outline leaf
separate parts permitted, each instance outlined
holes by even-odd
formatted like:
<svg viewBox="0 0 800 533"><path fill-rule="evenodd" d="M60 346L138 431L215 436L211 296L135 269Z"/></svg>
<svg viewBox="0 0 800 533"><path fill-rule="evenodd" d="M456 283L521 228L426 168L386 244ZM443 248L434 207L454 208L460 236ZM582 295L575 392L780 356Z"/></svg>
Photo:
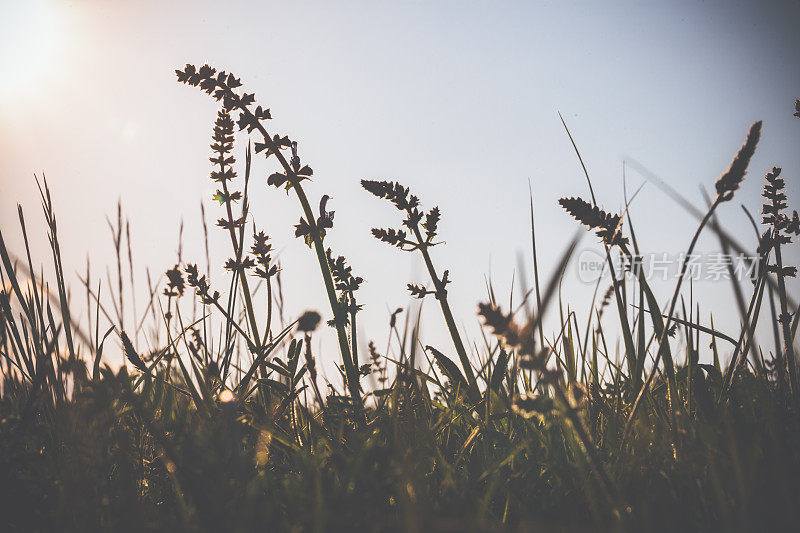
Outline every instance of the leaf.
<svg viewBox="0 0 800 533"><path fill-rule="evenodd" d="M392 228L387 229L379 228L373 228L371 232L375 238L388 244L402 248L405 243L406 245L406 234L404 230L396 230Z"/></svg>
<svg viewBox="0 0 800 533"><path fill-rule="evenodd" d="M249 93L245 93L241 96L240 101L240 105L243 106L247 106L251 104L255 101L255 97L253 93L247 94Z"/></svg>
<svg viewBox="0 0 800 533"><path fill-rule="evenodd" d="M100 375L100 363L104 345L105 340L114 329L114 326L111 326L104 335L97 348L96 353L95 360L93 366L93 371L92 375L94 380L99 379Z"/></svg>
<svg viewBox="0 0 800 533"><path fill-rule="evenodd" d="M273 370L284 377L291 378L291 374L290 373L285 367L281 366L278 365L271 362L269 362L265 364L269 368Z"/></svg>
<svg viewBox="0 0 800 533"><path fill-rule="evenodd" d="M251 120L249 116L245 112L241 112L237 121L238 126L240 131L246 128L250 131L255 127L251 125Z"/></svg>
<svg viewBox="0 0 800 533"><path fill-rule="evenodd" d="M301 217L299 223L295 225L295 237L299 237L309 235L311 232L311 228L309 224Z"/></svg>
<svg viewBox="0 0 800 533"><path fill-rule="evenodd" d="M294 377L292 380L293 384L298 384L302 379L308 369L307 369L306 365L303 365L298 372Z"/></svg>
<svg viewBox="0 0 800 533"><path fill-rule="evenodd" d="M436 362L440 369L450 381L454 391L458 391L459 396L468 395L475 401L474 395L477 391L470 390L467 382L456 364L448 357L430 345L428 345L424 348L432 353Z"/></svg>
<svg viewBox="0 0 800 533"><path fill-rule="evenodd" d="M440 211L438 207L433 207L430 211L426 216L423 226L425 228L428 241L432 240L436 235L438 227L438 223L440 219Z"/></svg>
<svg viewBox="0 0 800 533"><path fill-rule="evenodd" d="M497 392L499 392L504 377L506 373L507 366L509 361L509 353L505 350L501 349L499 356L491 377L490 390Z"/></svg>
<svg viewBox="0 0 800 533"><path fill-rule="evenodd" d="M259 105L256 109L254 114L257 119L262 120L267 120L272 118L271 114L269 109L262 109L262 106Z"/></svg>
<svg viewBox="0 0 800 533"><path fill-rule="evenodd" d="M288 177L284 174L277 172L270 175L267 180L267 184L279 188L285 182L288 180Z"/></svg>
<svg viewBox="0 0 800 533"><path fill-rule="evenodd" d="M395 182L371 180L361 180L361 184L363 188L377 197L384 198L390 201L401 211L405 211L415 207L419 204L418 199L413 195L409 198L410 190Z"/></svg>
<svg viewBox="0 0 800 533"><path fill-rule="evenodd" d="M230 73L227 79L227 83L228 87L232 89L241 86L241 81L235 77L232 73Z"/></svg>

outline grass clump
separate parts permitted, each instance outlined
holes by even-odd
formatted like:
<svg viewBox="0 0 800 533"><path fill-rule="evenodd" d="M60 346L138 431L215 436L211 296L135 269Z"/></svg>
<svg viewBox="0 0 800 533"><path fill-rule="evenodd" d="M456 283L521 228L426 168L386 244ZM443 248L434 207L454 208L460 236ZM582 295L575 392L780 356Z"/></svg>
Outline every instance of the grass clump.
<svg viewBox="0 0 800 533"><path fill-rule="evenodd" d="M54 266L54 290L33 266L22 208L18 214L26 248L23 262L0 240L0 365L3 369L0 407L0 513L10 530L175 530L385 531L604 530L637 531L786 529L800 519L800 426L794 341L799 319L786 282L797 270L784 262L782 251L800 231L797 212L789 216L785 185L778 167L767 173L762 210L764 228L757 251L759 262L749 304L735 285L743 319L740 330L726 334L702 323L699 310L685 304L686 261L664 310L640 268L617 273L582 325L571 302L560 301L558 287L578 240L552 255L558 259L555 271L540 287L538 267L534 277L535 302L504 310L492 291L476 312L485 326L483 347L466 349L447 298L450 270L437 270L432 259L441 213L437 206L425 212L410 189L392 181L362 180L365 191L392 203L404 216L399 228L372 229L376 239L423 257L432 285L407 285L412 297L438 300L453 347L428 347L419 337L419 317L398 308L387 317L389 335L385 351L369 338L367 355L359 357L357 292L364 280L328 244L335 216L323 194L315 212L302 184L315 174L300 158L297 141L267 131L270 115L232 74L190 64L176 73L179 81L203 90L221 103L212 135L214 198L222 212L217 224L230 238L231 255L224 264L228 277L210 282L210 270L180 259L151 289L149 305L125 323L121 255L123 240L121 209L112 230L118 262L117 294L83 278L88 309L81 313L70 298L64 279L55 213L45 179L40 188ZM294 194L302 212L292 231L314 252L337 332L340 382L322 382L314 342L322 317L313 309L293 318L284 317L280 272L268 234L256 226L248 197L253 153L278 161L266 184ZM589 181L592 202L570 197L559 201L567 212L598 235L609 264L617 251L632 264L643 254L626 210L614 215L598 207ZM727 248L743 248L720 229L713 215L739 188L760 137L761 123L756 122L728 170L715 182L716 194L686 249L689 256L707 225ZM774 354L755 345L754 332L760 314L770 312L778 349ZM243 172L234 156L236 126L257 138L246 145ZM558 298L561 318L557 331L545 333L542 319ZM604 331L600 316L617 306L619 332ZM107 363L116 346L124 364L115 369ZM612 334L623 341L616 352L608 348ZM106 311L103 301L113 304L116 316Z"/></svg>

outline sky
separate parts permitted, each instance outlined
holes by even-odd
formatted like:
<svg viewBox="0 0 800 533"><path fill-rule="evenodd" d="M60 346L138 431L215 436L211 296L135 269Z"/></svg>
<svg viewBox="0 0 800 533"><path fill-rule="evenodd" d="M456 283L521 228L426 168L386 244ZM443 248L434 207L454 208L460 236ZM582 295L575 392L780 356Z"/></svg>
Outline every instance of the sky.
<svg viewBox="0 0 800 533"><path fill-rule="evenodd" d="M623 166L629 197L644 184L629 209L638 240L647 253L676 255L686 248L697 223L636 169L647 169L702 208L701 188L710 191L739 148L752 121L764 120L762 139L741 190L719 212L721 222L749 248L757 241L741 203L757 216L764 173L775 165L783 166L791 206L800 206L800 120L792 116L794 100L800 96L800 2L512 2L508 1L360 2L113 2L86 0L0 0L0 227L7 242L20 251L16 204L23 205L37 262L47 263L47 245L34 175L46 174L58 217L65 268L75 295L88 256L96 273L115 266L107 216L114 218L118 199L130 221L139 310L144 306L145 267L156 277L176 262L182 220L182 260L205 264L200 206L203 201L210 221L222 215L213 203L209 144L217 103L198 90L176 83L174 70L187 63L208 64L235 73L274 117L271 128L298 141L301 157L315 169L307 190L313 202L326 193L337 216L327 241L366 281L358 297L365 307L359 336L385 346L389 311L410 304L405 283L427 281L421 259L373 240L369 228L399 225L398 211L360 189L361 178L395 179L410 187L425 206L441 208L440 244L431 252L440 271L450 269L450 296L455 315L471 343L480 343L476 303L487 300L487 279L502 302L532 283L529 189L535 206L541 276L547 279L578 226L556 203L563 196L589 197L586 180L557 113L561 112L581 152L601 206L618 213L624 205ZM295 199L265 185L275 162L258 159L253 164L252 219L272 237L282 264L287 316L311 308L330 315L314 255L292 233L300 213ZM722 331L735 332L738 319L728 281L695 282L692 293ZM584 321L595 286L581 278L575 262L566 272L561 292ZM441 317L432 300L423 306L423 337L429 345L450 348ZM229 254L224 231L211 227L212 262L220 266ZM600 251L597 239L584 232L577 254ZM719 250L715 236L707 231L697 247L702 254ZM672 281L654 284L663 301L671 291ZM323 346L333 346L333 331L317 335ZM240 134L235 155L243 160L246 135ZM787 258L800 265L796 243Z"/></svg>

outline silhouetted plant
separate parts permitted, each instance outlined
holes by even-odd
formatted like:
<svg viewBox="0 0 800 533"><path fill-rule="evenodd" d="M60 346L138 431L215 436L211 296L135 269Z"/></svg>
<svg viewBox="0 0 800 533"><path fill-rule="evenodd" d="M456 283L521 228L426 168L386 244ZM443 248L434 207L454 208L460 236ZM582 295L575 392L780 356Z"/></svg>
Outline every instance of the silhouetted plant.
<svg viewBox="0 0 800 533"><path fill-rule="evenodd" d="M781 167L775 167L770 171L766 173L762 196L766 199L762 206L762 223L770 226L767 234L762 239L761 255L768 256L770 249L774 251L775 263L767 265L768 271L776 275L778 286L778 293L780 305L780 314L777 319L783 335L783 354L777 354L780 365L787 364L790 385L790 389L795 397L798 395L798 380L796 364L792 341L793 337L791 329L792 321L792 315L788 308L785 278L796 276L798 268L784 264L782 254L782 245L791 243L791 235L800 235L800 218L796 209L790 218L784 211L788 208L784 179L780 177L781 173Z"/></svg>
<svg viewBox="0 0 800 533"><path fill-rule="evenodd" d="M336 327L340 350L346 371L348 389L357 406L361 403L360 396L359 374L348 341L345 316L348 310L342 307L336 294L336 289L323 244L326 230L332 228L333 213L326 210L327 195L320 200L320 217L315 217L301 183L313 176L313 170L307 165L301 163L297 143L284 136L268 134L263 122L272 119L270 111L259 106L251 109L255 101L255 95L246 93L239 94L235 91L243 84L232 74L204 65L199 69L188 63L183 70L175 70L178 81L199 88L219 101L228 112L238 111L239 115L236 122L240 130L245 130L249 133L257 131L261 134L263 142L255 142L254 149L256 154L264 152L265 157L275 156L283 171L271 174L266 181L268 185L294 191L301 205L303 215L296 227L295 236L304 238L307 244L315 250ZM288 161L281 151L291 147L291 155ZM253 332L257 331L253 323Z"/></svg>
<svg viewBox="0 0 800 533"><path fill-rule="evenodd" d="M385 229L374 228L371 233L378 239L406 251L419 250L422 255L435 290L431 291L417 285L407 284L412 297L423 298L429 294L433 294L439 302L451 337L462 367L469 388L477 390L477 384L471 364L447 300L447 286L450 282L448 270L441 277L437 274L428 250L437 244L433 241L437 235L440 212L437 206L425 214L420 209L419 199L415 195L411 195L409 189L396 182L369 180L361 180L362 187L377 197L388 200L406 216L402 223L409 233L402 229ZM421 227L426 232L423 238Z"/></svg>
<svg viewBox="0 0 800 533"><path fill-rule="evenodd" d="M199 275L197 264L187 264L185 268L187 285L195 289L195 293L204 305L210 305L215 307L223 316L226 320L226 324L235 329L240 333L247 343L249 348L253 351L258 351L257 345L250 336L238 323L225 308L223 308L219 302L220 298L220 293L216 290L212 292L210 284L205 275ZM226 364L225 360L222 364Z"/></svg>
<svg viewBox="0 0 800 533"><path fill-rule="evenodd" d="M579 198L561 198L559 203L566 211L582 224L588 226L589 229L597 229L596 233L607 245L611 246L627 244L628 239L623 237L621 233L621 219L620 215L614 215L606 212L596 206L593 206L587 202Z"/></svg>
<svg viewBox="0 0 800 533"><path fill-rule="evenodd" d="M279 268L277 264L273 264L272 259L272 254L273 248L269 241L269 237L262 231L256 232L254 226L253 235L253 243L251 249L251 253L257 265L254 272L255 276L265 281L266 286L268 307L267 308L267 320L262 345L265 345L270 340L272 335L271 331L273 308L273 290L272 286L273 278L278 274Z"/></svg>
<svg viewBox="0 0 800 533"><path fill-rule="evenodd" d="M342 314L327 323L332 326L336 326L335 320L342 320L349 325L350 332L351 350L353 358L353 364L357 369L359 366L356 315L363 307L356 302L355 293L363 282L363 278L352 275L352 268L346 264L346 260L343 256L333 257L332 251L329 247L326 251L327 260L339 294L338 302L341 309L346 310L347 314ZM323 204L320 212L325 213ZM331 219L333 214L330 212Z"/></svg>
<svg viewBox="0 0 800 533"><path fill-rule="evenodd" d="M185 286L182 273L178 264L173 267L173 268L166 271L167 281L167 285L163 291L163 295L167 296L167 309L165 313L165 317L168 328L172 317L172 299L182 296L184 292Z"/></svg>
<svg viewBox="0 0 800 533"><path fill-rule="evenodd" d="M502 337L508 345L519 349L519 355L529 355L533 354L535 347L533 336L533 332L529 324L524 327L519 326L514 320L511 313L504 314L498 305L491 303L479 303L478 315L482 317L486 326L491 328L492 332L495 336Z"/></svg>
<svg viewBox="0 0 800 533"><path fill-rule="evenodd" d="M121 331L119 333L123 348L123 352L126 358L139 370L146 373L148 371L147 367L137 352L125 331Z"/></svg>
<svg viewBox="0 0 800 533"><path fill-rule="evenodd" d="M721 202L730 201L733 197L734 192L738 189L745 176L747 168L756 148L760 138L762 122L758 121L751 126L744 144L734 158L729 168L715 183L715 188L717 192L717 198L714 202Z"/></svg>
<svg viewBox="0 0 800 533"><path fill-rule="evenodd" d="M211 148L214 154L210 160L215 167L209 178L220 186L212 198L225 207L225 216L217 220L217 225L229 233L233 256L227 259L224 265L225 269L232 273L231 290L226 311L229 316L234 313L235 300L234 294L240 285L244 309L251 334L247 344L256 355L260 353L262 342L259 335L257 322L247 275L247 270L255 267L255 260L245 254L245 227L249 211L248 192L250 169L250 152L249 145L246 154L246 163L243 192L232 188L233 180L238 176L233 166L237 162L232 153L234 146L234 124L228 109L223 107L218 112L214 127ZM220 364L223 380L227 377L233 352L233 344L228 340L233 329L230 324L226 324L226 344L228 348ZM234 203L242 202L240 212L235 215L233 209ZM268 338L270 332L266 331L264 339Z"/></svg>

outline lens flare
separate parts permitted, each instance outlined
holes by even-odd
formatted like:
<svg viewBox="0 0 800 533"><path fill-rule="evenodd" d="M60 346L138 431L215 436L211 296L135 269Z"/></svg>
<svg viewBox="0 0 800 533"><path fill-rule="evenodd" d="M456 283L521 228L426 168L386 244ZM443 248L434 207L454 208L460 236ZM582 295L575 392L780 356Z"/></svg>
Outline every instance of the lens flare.
<svg viewBox="0 0 800 533"><path fill-rule="evenodd" d="M36 84L43 82L52 71L55 64L55 55L58 39L59 27L56 6L49 0L28 0L24 2L17 2L5 7L0 18L0 89L0 96L16 96L35 88Z"/></svg>

